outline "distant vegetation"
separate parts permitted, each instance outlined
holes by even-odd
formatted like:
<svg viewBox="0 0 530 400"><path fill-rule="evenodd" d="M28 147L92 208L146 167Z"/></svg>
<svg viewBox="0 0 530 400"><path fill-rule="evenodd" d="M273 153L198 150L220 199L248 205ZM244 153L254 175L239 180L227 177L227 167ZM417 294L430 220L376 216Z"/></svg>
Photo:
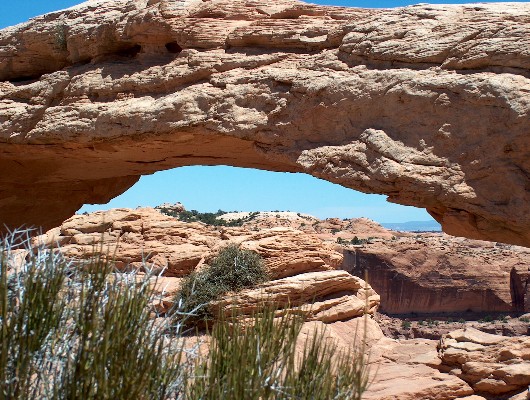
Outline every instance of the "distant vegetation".
<svg viewBox="0 0 530 400"><path fill-rule="evenodd" d="M336 241L338 244L349 245L349 244L354 245L360 245L370 243L373 239L374 238L370 237L366 239L360 239L356 236L354 236L351 240L347 240L340 237L338 237Z"/></svg>
<svg viewBox="0 0 530 400"><path fill-rule="evenodd" d="M201 222L209 225L234 227L241 226L246 222L248 222L256 218L259 214L259 212L252 212L246 217L227 221L219 217L228 213L222 210L219 210L215 213L202 213L196 210L186 211L186 210L178 212L161 206L160 211L164 214L175 217L184 222Z"/></svg>

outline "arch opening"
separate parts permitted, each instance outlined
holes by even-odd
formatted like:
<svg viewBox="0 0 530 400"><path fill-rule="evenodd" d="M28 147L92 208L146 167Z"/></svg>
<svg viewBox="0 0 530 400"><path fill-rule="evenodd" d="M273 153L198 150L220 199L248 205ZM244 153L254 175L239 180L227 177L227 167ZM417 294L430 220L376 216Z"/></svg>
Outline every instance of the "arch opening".
<svg viewBox="0 0 530 400"><path fill-rule="evenodd" d="M479 50L497 31L466 37L466 45L452 55L450 64L446 59L448 38L440 33L448 26L468 26L472 17L508 28L526 22L523 8L512 6L516 20L500 20L494 5L471 9L460 6L414 7L404 20L401 11L326 8L301 3L294 15L286 2L271 14L252 8L223 7L215 12L216 29L204 30L205 23L211 24L208 2L159 13L159 4L151 3L124 9L120 24L115 24L116 9L82 7L54 14L52 19L63 22L74 21L70 13L87 15L83 30L68 36L68 53L49 40L58 31L42 29L40 18L5 32L9 62L0 66L2 93L0 119L4 121L0 149L0 168L10 173L0 176L0 222L12 229L25 223L49 229L73 214L84 203L105 202L125 191L143 175L186 165L226 165L289 172L301 172L363 192L385 194L391 202L424 208L452 235L530 246L530 207L527 117L528 69L524 57L505 57L505 47L517 42L511 33L496 40L488 58L465 53ZM373 31L374 43L386 43L390 31L397 44L391 49L377 44L368 55L359 50L356 40L363 25L382 12L386 22ZM401 32L426 12L435 26L429 40L410 43ZM281 16L296 17L288 24L293 33L287 40L282 29L269 31L270 24L283 24ZM8 82L26 77L39 77L37 81ZM166 52L183 52L179 57L162 56ZM422 60L409 55L429 54ZM351 24L352 14L359 23ZM448 13L445 7L460 11Z"/></svg>
<svg viewBox="0 0 530 400"><path fill-rule="evenodd" d="M84 205L77 213L116 208L132 208L144 206L157 206L164 203L182 203L187 210L195 209L201 212L215 212L219 210L247 212L264 211L289 211L311 215L320 219L331 218L347 219L352 218L368 218L384 225L413 226L406 223L413 223L420 229L427 225L433 230L440 230L439 225L425 210L387 202L385 196L381 195L361 193L303 173L286 173L225 166L193 166L160 171L152 175L144 176L132 187L106 204Z"/></svg>

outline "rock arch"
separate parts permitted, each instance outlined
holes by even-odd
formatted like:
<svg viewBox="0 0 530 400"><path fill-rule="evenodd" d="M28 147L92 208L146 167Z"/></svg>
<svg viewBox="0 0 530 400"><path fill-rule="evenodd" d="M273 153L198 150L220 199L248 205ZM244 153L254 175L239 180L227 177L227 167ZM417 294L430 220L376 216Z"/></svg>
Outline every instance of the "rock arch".
<svg viewBox="0 0 530 400"><path fill-rule="evenodd" d="M294 0L264 1L222 0L92 0L70 9L43 16L0 32L0 219L8 228L26 224L52 227L74 213L84 203L104 202L128 189L143 174L185 165L230 165L291 172L304 172L367 193L385 193L392 202L426 208L449 234L530 246L530 22L530 4L424 5L388 10L373 10L309 5Z"/></svg>

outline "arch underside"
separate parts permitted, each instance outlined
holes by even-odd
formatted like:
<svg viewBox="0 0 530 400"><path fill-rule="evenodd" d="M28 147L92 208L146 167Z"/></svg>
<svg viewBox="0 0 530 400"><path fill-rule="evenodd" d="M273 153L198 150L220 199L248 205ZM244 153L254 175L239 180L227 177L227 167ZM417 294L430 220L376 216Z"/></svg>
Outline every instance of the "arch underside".
<svg viewBox="0 0 530 400"><path fill-rule="evenodd" d="M106 202L132 186L141 175L185 165L228 165L277 171L302 172L367 193L386 194L391 202L426 208L448 234L529 246L530 242L530 122L530 38L530 5L418 6L392 10L366 10L314 6L292 1L276 2L274 6L240 5L233 1L138 1L102 3L96 12L89 3L0 31L0 118L0 212L0 219L9 229L25 224L50 228L73 214L82 204Z"/></svg>

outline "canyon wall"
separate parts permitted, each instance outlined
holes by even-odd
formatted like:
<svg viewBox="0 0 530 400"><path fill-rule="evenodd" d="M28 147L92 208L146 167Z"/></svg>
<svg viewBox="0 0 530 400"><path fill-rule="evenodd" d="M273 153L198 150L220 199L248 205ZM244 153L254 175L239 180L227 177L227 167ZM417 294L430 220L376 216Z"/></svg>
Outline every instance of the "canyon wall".
<svg viewBox="0 0 530 400"><path fill-rule="evenodd" d="M354 249L345 250L344 268L358 276L365 277L381 296L381 310L391 314L425 313L429 314L475 312L473 313L520 312L530 312L528 289L528 265L530 265L530 252L524 248L456 238L423 235L416 238L404 238L394 241L378 242Z"/></svg>

